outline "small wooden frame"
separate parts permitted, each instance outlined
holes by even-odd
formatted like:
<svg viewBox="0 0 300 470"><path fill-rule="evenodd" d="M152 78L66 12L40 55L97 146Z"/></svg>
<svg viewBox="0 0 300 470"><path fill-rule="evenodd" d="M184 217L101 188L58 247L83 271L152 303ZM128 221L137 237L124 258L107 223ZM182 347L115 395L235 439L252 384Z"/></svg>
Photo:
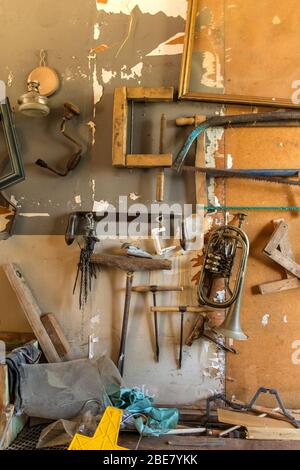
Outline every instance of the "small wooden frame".
<svg viewBox="0 0 300 470"><path fill-rule="evenodd" d="M114 97L113 120L112 155L112 164L116 167L145 168L154 168L159 167L164 168L168 168L172 166L172 154L127 154L128 115L128 101L143 101L148 102L173 101L174 93L174 87L147 88L141 87L133 88L120 87L115 89Z"/></svg>

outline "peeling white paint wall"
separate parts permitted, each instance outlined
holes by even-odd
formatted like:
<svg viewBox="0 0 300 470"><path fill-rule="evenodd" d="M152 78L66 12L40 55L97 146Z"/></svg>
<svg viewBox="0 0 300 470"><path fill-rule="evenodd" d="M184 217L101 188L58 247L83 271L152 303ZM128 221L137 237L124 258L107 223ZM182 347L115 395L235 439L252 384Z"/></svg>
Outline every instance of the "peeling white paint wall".
<svg viewBox="0 0 300 470"><path fill-rule="evenodd" d="M224 79L221 72L221 66L220 61L218 55L208 51L205 51L203 57L203 61L202 66L204 71L203 75L198 78L201 78L201 84L208 87L213 88L224 88Z"/></svg>
<svg viewBox="0 0 300 470"><path fill-rule="evenodd" d="M170 43L180 37L185 33L181 32L180 32L170 38L157 46L154 50L147 54L147 56L152 56L171 55L175 55L182 54L183 50L183 43L170 44Z"/></svg>
<svg viewBox="0 0 300 470"><path fill-rule="evenodd" d="M103 11L107 13L121 13L129 15L134 8L138 6L140 10L144 13L149 13L153 15L162 12L171 17L176 17L180 16L185 19L186 18L187 4L186 0L117 0L108 0L106 4L96 0L96 6L99 11Z"/></svg>

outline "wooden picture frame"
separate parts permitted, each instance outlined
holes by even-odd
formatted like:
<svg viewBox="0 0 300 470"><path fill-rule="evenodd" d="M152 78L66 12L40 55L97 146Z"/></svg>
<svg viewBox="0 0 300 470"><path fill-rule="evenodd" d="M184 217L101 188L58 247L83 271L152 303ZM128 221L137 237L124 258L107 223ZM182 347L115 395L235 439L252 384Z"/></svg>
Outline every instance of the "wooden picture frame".
<svg viewBox="0 0 300 470"><path fill-rule="evenodd" d="M191 80L191 75L193 55L193 49L195 37L195 30L199 6L199 0L188 0L188 8L183 53L179 85L179 99L194 100L208 102L212 102L228 104L243 104L247 105L280 107L298 109L300 105L292 102L292 97L293 91L291 87L291 99L277 98L273 96L269 97L263 96L251 96L241 94L213 93L200 92L191 90L190 84Z"/></svg>
<svg viewBox="0 0 300 470"><path fill-rule="evenodd" d="M128 127L128 106L129 102L171 102L174 98L174 91L173 87L161 87L157 88L145 87L120 87L115 89L114 96L113 123L112 148L112 164L114 167L137 168L171 168L173 161L172 154L133 154L127 153L128 135L130 133Z"/></svg>
<svg viewBox="0 0 300 470"><path fill-rule="evenodd" d="M7 157L9 160L11 167L11 171L2 175L0 173L0 191L1 191L10 186L24 180L25 176L23 164L16 132L11 109L9 100L7 97L4 102L0 102L0 126L2 126L7 152Z"/></svg>

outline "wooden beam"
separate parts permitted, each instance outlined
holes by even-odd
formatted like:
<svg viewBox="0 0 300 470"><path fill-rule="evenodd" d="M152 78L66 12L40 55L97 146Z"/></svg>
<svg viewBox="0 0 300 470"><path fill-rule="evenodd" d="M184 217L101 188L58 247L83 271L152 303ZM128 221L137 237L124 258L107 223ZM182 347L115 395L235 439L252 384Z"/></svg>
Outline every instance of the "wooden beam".
<svg viewBox="0 0 300 470"><path fill-rule="evenodd" d="M284 421L280 421L272 418L264 418L243 412L238 412L232 411L225 409L217 409L218 416L218 420L222 423L244 426L245 427L251 426L256 427L284 428L289 428L294 429L294 426L290 423Z"/></svg>
<svg viewBox="0 0 300 470"><path fill-rule="evenodd" d="M285 428L263 427L247 426L247 439L264 440L284 440L293 441L295 440L300 441L300 429L294 429L296 428L290 429Z"/></svg>
<svg viewBox="0 0 300 470"><path fill-rule="evenodd" d="M41 320L60 358L63 360L70 350L70 345L62 330L62 329L56 317L51 313L41 315Z"/></svg>
<svg viewBox="0 0 300 470"><path fill-rule="evenodd" d="M2 409L3 408L9 404L9 396L8 379L7 366L3 364L0 364L0 414Z"/></svg>
<svg viewBox="0 0 300 470"><path fill-rule="evenodd" d="M173 159L172 154L128 154L126 157L126 166L134 168L152 168L150 167L157 168L157 167L170 168L172 165Z"/></svg>
<svg viewBox="0 0 300 470"><path fill-rule="evenodd" d="M269 255L271 259L277 263L298 278L300 278L300 265L291 259L287 258L278 250L274 250L271 255Z"/></svg>
<svg viewBox="0 0 300 470"><path fill-rule="evenodd" d="M3 269L15 293L27 319L49 363L56 362L60 362L60 359L41 321L41 311L37 303L20 270L14 264L5 264Z"/></svg>
<svg viewBox="0 0 300 470"><path fill-rule="evenodd" d="M0 341L1 341L5 342L6 346L6 350L9 351L25 344L35 339L35 335L31 332L32 333L22 332L0 332Z"/></svg>
<svg viewBox="0 0 300 470"><path fill-rule="evenodd" d="M112 146L112 162L113 166L123 167L126 166L127 138L127 129L128 109L127 100L126 87L115 88L114 98L113 117Z"/></svg>
<svg viewBox="0 0 300 470"><path fill-rule="evenodd" d="M160 87L156 88L146 87L127 87L126 91L128 100L139 101L173 101L174 93L174 87Z"/></svg>
<svg viewBox="0 0 300 470"><path fill-rule="evenodd" d="M125 271L130 272L142 271L163 270L172 270L172 265L171 261L163 259L153 259L137 257L123 256L104 254L95 254L91 256L91 262L97 264L104 266L118 268Z"/></svg>
<svg viewBox="0 0 300 470"><path fill-rule="evenodd" d="M263 295L271 294L281 292L292 289L299 288L300 286L300 280L296 277L293 276L286 279L265 283L258 285L259 292Z"/></svg>

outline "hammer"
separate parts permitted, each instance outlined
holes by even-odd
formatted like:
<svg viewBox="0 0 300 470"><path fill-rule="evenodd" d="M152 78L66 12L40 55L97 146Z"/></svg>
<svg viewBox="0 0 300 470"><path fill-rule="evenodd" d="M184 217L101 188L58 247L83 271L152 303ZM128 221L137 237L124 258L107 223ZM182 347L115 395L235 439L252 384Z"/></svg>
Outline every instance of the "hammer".
<svg viewBox="0 0 300 470"><path fill-rule="evenodd" d="M120 269L126 272L126 288L124 308L123 318L118 365L119 372L123 377L127 334L129 317L131 295L134 273L138 271L169 270L173 267L171 261L162 259L153 259L129 256L122 256L106 254L95 254L91 256L91 263L101 266L111 267Z"/></svg>
<svg viewBox="0 0 300 470"><path fill-rule="evenodd" d="M178 362L178 368L181 369L182 363L183 341L183 326L184 314L188 312L189 313L204 313L202 312L209 310L205 307L193 306L178 306L174 307L154 306L155 307L151 307L151 312L171 313L178 312L181 314L180 319L180 344Z"/></svg>
<svg viewBox="0 0 300 470"><path fill-rule="evenodd" d="M154 285L148 286L142 285L140 286L136 286L132 288L132 291L140 293L145 293L152 292L153 298L153 306L156 307L156 293L159 292L181 292L185 289L183 287L163 286L158 286ZM159 362L159 347L158 326L157 311L154 311L154 325L155 337L156 357L156 361Z"/></svg>

